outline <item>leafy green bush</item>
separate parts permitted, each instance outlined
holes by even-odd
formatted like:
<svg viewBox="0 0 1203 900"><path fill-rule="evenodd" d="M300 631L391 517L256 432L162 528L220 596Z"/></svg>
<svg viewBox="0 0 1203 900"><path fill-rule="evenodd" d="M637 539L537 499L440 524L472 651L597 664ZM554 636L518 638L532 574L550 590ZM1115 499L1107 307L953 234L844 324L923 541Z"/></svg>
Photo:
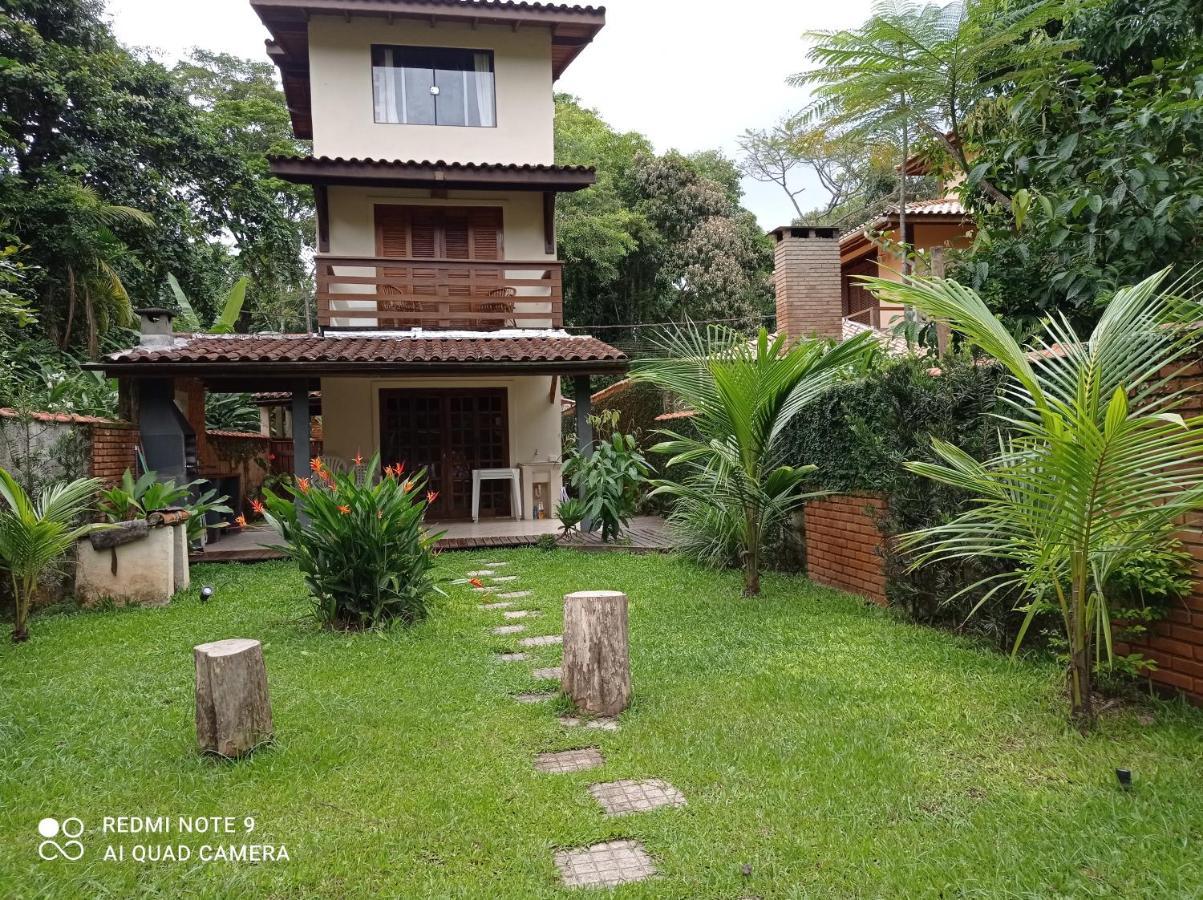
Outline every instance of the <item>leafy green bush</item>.
<svg viewBox="0 0 1203 900"><path fill-rule="evenodd" d="M557 504L556 511L557 517L561 523L563 533L566 534L578 526L586 517L586 507L584 501L578 498L569 498Z"/></svg>
<svg viewBox="0 0 1203 900"><path fill-rule="evenodd" d="M143 518L151 512L172 507L186 506L189 492L195 483L177 486L174 481L159 481L155 471L147 471L136 480L128 468L123 474L121 482L113 487L100 491L98 509L109 522L120 522Z"/></svg>
<svg viewBox="0 0 1203 900"><path fill-rule="evenodd" d="M360 457L349 471L335 473L318 457L311 462L313 476L287 484L288 499L265 490L265 518L286 540L286 552L298 565L310 590L318 619L327 626L348 631L386 626L398 620L408 625L424 617L431 593L436 590L430 573L433 563L431 550L440 535L426 532L423 525L426 509L438 494L424 491L425 473L406 478L401 469L388 466L381 477L378 455L365 464Z"/></svg>
<svg viewBox="0 0 1203 900"><path fill-rule="evenodd" d="M602 435L589 455L573 450L564 466L564 473L585 505L585 520L601 528L603 541L615 540L637 510L642 486L646 483L649 469L633 435L624 434L617 430L617 414L605 414L589 418L595 430Z"/></svg>

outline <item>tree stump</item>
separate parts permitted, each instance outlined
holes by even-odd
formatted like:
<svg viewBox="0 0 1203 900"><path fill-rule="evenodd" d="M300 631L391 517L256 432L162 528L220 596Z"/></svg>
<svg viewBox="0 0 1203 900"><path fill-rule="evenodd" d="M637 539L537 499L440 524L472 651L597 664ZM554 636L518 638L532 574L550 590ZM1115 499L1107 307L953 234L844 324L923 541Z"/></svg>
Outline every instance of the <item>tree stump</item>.
<svg viewBox="0 0 1203 900"><path fill-rule="evenodd" d="M616 716L629 705L631 691L628 636L628 599L624 593L613 591L585 591L565 595L562 675L561 686L581 710L600 716Z"/></svg>
<svg viewBox="0 0 1203 900"><path fill-rule="evenodd" d="M260 642L252 639L228 639L199 645L194 648L196 698L196 726L198 743L202 751L228 757L242 756L273 737L273 727L265 666Z"/></svg>

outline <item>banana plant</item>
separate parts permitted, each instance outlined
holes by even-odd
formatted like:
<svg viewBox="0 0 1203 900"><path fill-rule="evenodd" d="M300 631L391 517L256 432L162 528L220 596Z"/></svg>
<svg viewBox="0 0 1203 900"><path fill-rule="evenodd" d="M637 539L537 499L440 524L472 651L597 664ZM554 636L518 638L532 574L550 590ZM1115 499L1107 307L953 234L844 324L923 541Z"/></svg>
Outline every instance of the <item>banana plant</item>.
<svg viewBox="0 0 1203 900"><path fill-rule="evenodd" d="M242 311L249 282L247 275L237 279L220 304L221 312L206 332L213 334L228 334L233 332ZM190 301L174 275L169 273L167 277L169 285L181 310L180 323L187 331L206 331Z"/></svg>

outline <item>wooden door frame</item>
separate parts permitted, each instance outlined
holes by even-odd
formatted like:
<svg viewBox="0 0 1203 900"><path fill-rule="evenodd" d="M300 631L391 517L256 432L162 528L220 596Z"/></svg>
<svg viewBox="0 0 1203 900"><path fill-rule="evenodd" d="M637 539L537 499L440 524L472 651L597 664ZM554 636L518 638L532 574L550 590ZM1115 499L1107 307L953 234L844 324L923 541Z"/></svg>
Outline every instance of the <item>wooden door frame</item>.
<svg viewBox="0 0 1203 900"><path fill-rule="evenodd" d="M497 231L497 249L498 255L496 260L479 260L483 262L499 262L505 260L505 249L504 242L506 213L504 203L469 203L451 202L443 204L433 204L428 202L414 203L406 203L391 201L372 201L372 217L375 246L375 257L384 258L383 235L378 211L383 207L392 207L430 211L486 209L497 209L499 224ZM430 257L430 262L447 261L456 261L443 256ZM442 249L445 253L445 238L439 237L444 245Z"/></svg>
<svg viewBox="0 0 1203 900"><path fill-rule="evenodd" d="M384 440L383 425L384 414L383 405L387 395L400 394L431 396L446 398L453 396L500 396L502 400L501 408L503 417L502 432L502 454L505 467L510 467L510 442L509 438L510 426L509 394L508 385L480 387L379 387L376 391L375 409L377 425L377 450L382 453ZM447 450L448 433L447 422L447 408L444 404L441 411L442 429L444 437L443 452ZM381 458L381 467L396 461L387 461Z"/></svg>

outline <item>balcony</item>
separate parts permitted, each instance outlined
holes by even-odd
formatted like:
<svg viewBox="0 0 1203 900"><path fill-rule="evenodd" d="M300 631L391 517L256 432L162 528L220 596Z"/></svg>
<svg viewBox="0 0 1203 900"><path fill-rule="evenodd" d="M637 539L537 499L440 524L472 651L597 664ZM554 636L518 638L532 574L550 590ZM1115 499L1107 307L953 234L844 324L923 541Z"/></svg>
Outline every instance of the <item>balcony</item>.
<svg viewBox="0 0 1203 900"><path fill-rule="evenodd" d="M317 306L319 326L334 329L403 329L419 327L428 329L485 331L509 328L559 328L563 322L562 265L558 262L446 260L320 255L316 257Z"/></svg>

